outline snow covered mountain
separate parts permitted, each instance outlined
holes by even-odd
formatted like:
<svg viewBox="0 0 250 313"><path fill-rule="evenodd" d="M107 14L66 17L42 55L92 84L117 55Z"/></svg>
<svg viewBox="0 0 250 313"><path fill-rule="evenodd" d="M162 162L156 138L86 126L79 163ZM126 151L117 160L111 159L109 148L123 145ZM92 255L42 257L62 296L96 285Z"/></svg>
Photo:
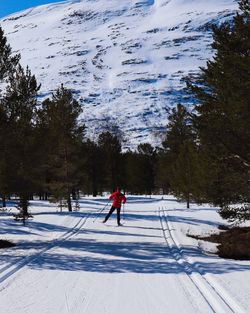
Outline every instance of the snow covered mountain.
<svg viewBox="0 0 250 313"><path fill-rule="evenodd" d="M14 51L22 53L22 65L28 65L42 84L41 93L46 97L62 83L73 90L84 107L83 119L89 127L88 131L91 136L108 121L118 123L129 139L129 145L147 141L155 142L155 135L167 122L167 107L180 102L190 103L190 99L184 94L182 78L190 72L195 73L212 55L211 46L211 24L220 23L231 18L237 8L237 2L232 0L99 0L72 0L37 7L9 16L0 22Z"/></svg>

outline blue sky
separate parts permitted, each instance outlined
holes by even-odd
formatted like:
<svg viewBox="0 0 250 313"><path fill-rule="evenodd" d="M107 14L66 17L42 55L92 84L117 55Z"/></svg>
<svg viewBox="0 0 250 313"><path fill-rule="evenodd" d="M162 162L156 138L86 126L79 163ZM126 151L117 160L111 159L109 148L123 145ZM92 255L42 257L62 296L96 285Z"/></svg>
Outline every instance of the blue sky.
<svg viewBox="0 0 250 313"><path fill-rule="evenodd" d="M63 0L0 0L0 17L2 17L12 13L26 9L35 6L50 3L56 2L60 2Z"/></svg>

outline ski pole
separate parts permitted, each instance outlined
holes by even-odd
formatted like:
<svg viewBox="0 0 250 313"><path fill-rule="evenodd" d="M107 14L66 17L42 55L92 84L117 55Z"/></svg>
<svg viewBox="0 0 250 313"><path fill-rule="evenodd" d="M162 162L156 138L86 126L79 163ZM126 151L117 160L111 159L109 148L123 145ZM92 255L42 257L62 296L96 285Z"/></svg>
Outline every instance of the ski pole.
<svg viewBox="0 0 250 313"><path fill-rule="evenodd" d="M93 223L95 222L100 215L105 209L109 204L110 202L109 200L108 203L98 212L96 217L94 218Z"/></svg>
<svg viewBox="0 0 250 313"><path fill-rule="evenodd" d="M124 210L125 205L124 202L123 205L123 222L125 219L125 213L124 215L125 209Z"/></svg>

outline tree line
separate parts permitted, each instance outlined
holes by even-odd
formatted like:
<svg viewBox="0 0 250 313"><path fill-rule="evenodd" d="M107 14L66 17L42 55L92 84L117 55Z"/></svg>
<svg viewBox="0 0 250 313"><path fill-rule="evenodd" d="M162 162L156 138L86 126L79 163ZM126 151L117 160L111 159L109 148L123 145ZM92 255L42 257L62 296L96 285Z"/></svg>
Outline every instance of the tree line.
<svg viewBox="0 0 250 313"><path fill-rule="evenodd" d="M17 195L20 200L20 206L27 214L28 202L35 195L43 199L50 199L66 205L72 211L72 199L78 199L80 193L97 195L105 191L110 191L117 186L121 186L125 191L136 194L171 193L178 198L187 202L187 208L193 200L199 203L206 202L219 206L222 217L233 220L250 219L250 126L250 7L249 0L242 0L238 3L240 9L232 21L212 27L214 56L198 74L187 78L187 90L193 97L195 105L191 110L180 103L170 111L169 120L161 147L153 147L150 143L141 144L133 151L123 151L122 138L116 127L110 130L104 130L95 141L87 138L85 125L79 121L82 107L70 91L62 85L54 92L51 98L38 103L38 95L40 86L28 67L24 69L20 64L20 55L14 55L1 28L0 29L0 79L3 90L0 95L0 194L4 206L6 198Z"/></svg>

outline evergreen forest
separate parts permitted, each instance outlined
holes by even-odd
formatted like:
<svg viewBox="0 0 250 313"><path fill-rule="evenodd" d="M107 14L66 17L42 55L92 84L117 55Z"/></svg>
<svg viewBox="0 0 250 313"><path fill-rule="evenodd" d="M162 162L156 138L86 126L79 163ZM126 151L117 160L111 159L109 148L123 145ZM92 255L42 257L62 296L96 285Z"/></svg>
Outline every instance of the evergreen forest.
<svg viewBox="0 0 250 313"><path fill-rule="evenodd" d="M20 63L21 56L13 52L2 29L0 27L0 146L0 195L3 208L8 198L19 198L19 205L24 215L28 214L29 201L35 197L57 202L72 212L73 208L72 200L77 201L81 195L91 195L96 196L120 186L125 193L141 194L170 193L187 204L188 209L192 203L209 203L220 208L219 212L223 218L232 221L250 220L250 5L249 0L240 0L239 11L231 22L212 27L214 56L196 76L186 77L186 91L192 95L194 105L189 107L177 102L175 108L169 109L169 119L166 123L166 127L161 146L155 147L148 143L139 144L135 150L124 149L124 136L117 125L108 125L94 140L88 139L86 127L81 118L84 108L74 97L72 91L62 84L48 99L39 100L39 83L28 67L23 68Z"/></svg>

